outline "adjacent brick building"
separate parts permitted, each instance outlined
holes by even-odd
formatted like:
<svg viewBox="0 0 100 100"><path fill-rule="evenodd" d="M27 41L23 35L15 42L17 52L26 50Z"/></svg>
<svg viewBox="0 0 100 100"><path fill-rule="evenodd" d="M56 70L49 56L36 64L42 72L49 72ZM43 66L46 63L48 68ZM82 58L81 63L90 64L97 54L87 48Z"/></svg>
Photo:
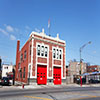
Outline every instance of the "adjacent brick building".
<svg viewBox="0 0 100 100"><path fill-rule="evenodd" d="M76 79L80 77L80 62L76 61L70 61L69 63L68 70L68 74L70 78L69 82L70 81L69 83L74 83L76 81L73 79ZM82 62L81 65L81 74L82 74L86 73L87 69L87 63Z"/></svg>
<svg viewBox="0 0 100 100"><path fill-rule="evenodd" d="M55 38L48 36L44 33L44 28L41 33L33 32L31 34L29 38L22 48L20 50L20 42L18 39L17 44L16 61L16 72L15 77L16 81L19 81L27 83L45 84L51 83L56 84L61 84L65 82L66 80L66 74L65 57L66 53L65 52L66 45L65 41L59 39L59 35Z"/></svg>
<svg viewBox="0 0 100 100"><path fill-rule="evenodd" d="M100 66L96 65L90 65L92 66L87 66L87 72L93 72L100 71Z"/></svg>

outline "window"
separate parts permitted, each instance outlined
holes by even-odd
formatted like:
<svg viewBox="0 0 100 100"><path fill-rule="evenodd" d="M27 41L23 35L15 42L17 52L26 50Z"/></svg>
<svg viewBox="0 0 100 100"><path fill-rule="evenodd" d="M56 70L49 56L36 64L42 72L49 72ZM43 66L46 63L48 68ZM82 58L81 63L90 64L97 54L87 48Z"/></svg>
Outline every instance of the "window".
<svg viewBox="0 0 100 100"><path fill-rule="evenodd" d="M24 66L23 78L25 78L25 68Z"/></svg>
<svg viewBox="0 0 100 100"><path fill-rule="evenodd" d="M38 45L37 48L37 55L40 56L40 45Z"/></svg>
<svg viewBox="0 0 100 100"><path fill-rule="evenodd" d="M32 46L30 44L30 56L31 54L31 50Z"/></svg>
<svg viewBox="0 0 100 100"><path fill-rule="evenodd" d="M26 59L26 49L24 52L24 59Z"/></svg>
<svg viewBox="0 0 100 100"><path fill-rule="evenodd" d="M8 69L8 67L4 67L4 69Z"/></svg>
<svg viewBox="0 0 100 100"><path fill-rule="evenodd" d="M62 51L60 49L59 54L59 58L62 59Z"/></svg>
<svg viewBox="0 0 100 100"><path fill-rule="evenodd" d="M47 57L48 49L49 48L45 47L45 57Z"/></svg>
<svg viewBox="0 0 100 100"><path fill-rule="evenodd" d="M56 58L56 51L57 50L53 49L53 58Z"/></svg>
<svg viewBox="0 0 100 100"><path fill-rule="evenodd" d="M57 59L59 59L59 53L58 48L56 54L57 52Z"/></svg>
<svg viewBox="0 0 100 100"><path fill-rule="evenodd" d="M21 61L23 61L23 54L21 54Z"/></svg>
<svg viewBox="0 0 100 100"><path fill-rule="evenodd" d="M20 70L20 78L22 78L22 67Z"/></svg>
<svg viewBox="0 0 100 100"><path fill-rule="evenodd" d="M41 49L41 56L44 56L44 46L42 46Z"/></svg>
<svg viewBox="0 0 100 100"><path fill-rule="evenodd" d="M62 59L62 51L59 47L58 49L54 48L53 51L53 58L60 59Z"/></svg>
<svg viewBox="0 0 100 100"><path fill-rule="evenodd" d="M18 70L20 67L20 63L18 63Z"/></svg>
<svg viewBox="0 0 100 100"><path fill-rule="evenodd" d="M37 55L41 57L47 57L48 55L48 47L46 45L38 44L37 47Z"/></svg>

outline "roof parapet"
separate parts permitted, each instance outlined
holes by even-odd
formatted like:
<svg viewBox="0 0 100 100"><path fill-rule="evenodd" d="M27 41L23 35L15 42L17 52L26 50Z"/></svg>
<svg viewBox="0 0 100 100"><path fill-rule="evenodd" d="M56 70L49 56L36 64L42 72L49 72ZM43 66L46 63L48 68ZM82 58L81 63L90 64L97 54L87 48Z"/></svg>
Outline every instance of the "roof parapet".
<svg viewBox="0 0 100 100"><path fill-rule="evenodd" d="M54 40L65 43L65 41L60 39L59 36L59 34L57 34L57 37L53 38L55 37L51 37L45 34L44 29L43 27L42 32L39 33L34 31L32 33L31 31L30 37L34 37L34 35L36 35L50 39Z"/></svg>

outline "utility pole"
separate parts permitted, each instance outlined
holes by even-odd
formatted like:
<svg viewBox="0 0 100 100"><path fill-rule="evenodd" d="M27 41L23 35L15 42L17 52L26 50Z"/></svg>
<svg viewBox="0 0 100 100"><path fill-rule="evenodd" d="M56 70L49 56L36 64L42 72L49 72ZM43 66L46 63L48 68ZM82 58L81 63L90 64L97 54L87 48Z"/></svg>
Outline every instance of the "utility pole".
<svg viewBox="0 0 100 100"><path fill-rule="evenodd" d="M15 65L13 68L13 86L15 83Z"/></svg>
<svg viewBox="0 0 100 100"><path fill-rule="evenodd" d="M89 41L89 42L85 44L81 47L80 48L79 50L80 54L80 82L82 87L82 78L81 73L82 75L81 71L82 73L81 69L82 70L81 68L82 60L81 56L82 50L86 45L91 44L91 41Z"/></svg>
<svg viewBox="0 0 100 100"><path fill-rule="evenodd" d="M2 60L0 55L0 80L2 76Z"/></svg>
<svg viewBox="0 0 100 100"><path fill-rule="evenodd" d="M2 68L2 60L0 55L0 72Z"/></svg>

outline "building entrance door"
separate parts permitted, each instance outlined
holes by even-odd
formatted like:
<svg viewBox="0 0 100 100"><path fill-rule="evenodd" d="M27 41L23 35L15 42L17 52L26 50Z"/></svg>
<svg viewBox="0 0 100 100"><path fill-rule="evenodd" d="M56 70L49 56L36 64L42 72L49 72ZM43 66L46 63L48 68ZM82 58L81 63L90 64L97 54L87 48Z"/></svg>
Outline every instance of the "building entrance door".
<svg viewBox="0 0 100 100"><path fill-rule="evenodd" d="M61 68L59 67L54 67L53 77L53 81L55 85L60 85L61 83Z"/></svg>
<svg viewBox="0 0 100 100"><path fill-rule="evenodd" d="M38 65L37 68L37 84L46 84L47 82L47 67L42 65Z"/></svg>

